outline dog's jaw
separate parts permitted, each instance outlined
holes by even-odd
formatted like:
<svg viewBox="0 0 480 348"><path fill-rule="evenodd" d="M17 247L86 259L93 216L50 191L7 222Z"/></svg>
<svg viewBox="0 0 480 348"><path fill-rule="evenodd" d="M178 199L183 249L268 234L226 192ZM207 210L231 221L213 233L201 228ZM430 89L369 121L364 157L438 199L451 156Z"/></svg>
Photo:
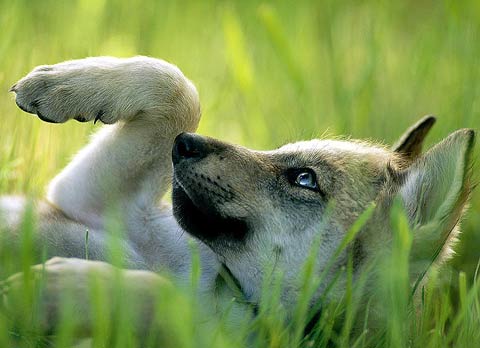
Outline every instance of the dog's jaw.
<svg viewBox="0 0 480 348"><path fill-rule="evenodd" d="M248 235L248 226L246 220L224 216L217 212L213 206L208 204L199 205L194 202L187 191L174 176L172 193L173 211L176 220L185 231L201 240L214 249L216 244L242 243Z"/></svg>

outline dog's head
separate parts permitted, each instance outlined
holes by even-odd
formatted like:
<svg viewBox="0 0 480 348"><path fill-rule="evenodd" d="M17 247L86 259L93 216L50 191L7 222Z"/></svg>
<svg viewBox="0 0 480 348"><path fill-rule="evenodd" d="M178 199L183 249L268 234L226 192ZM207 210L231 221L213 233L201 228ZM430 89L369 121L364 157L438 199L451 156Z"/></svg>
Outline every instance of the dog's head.
<svg viewBox="0 0 480 348"><path fill-rule="evenodd" d="M283 275L283 300L286 305L294 304L299 287L298 277L315 241L319 239L316 271L321 272L335 252L351 226L367 207L373 202L377 203L376 211L354 242L354 267L359 268L375 249L383 248L390 239L388 224L389 218L388 209L395 196L401 196L413 229L429 223L434 219L441 219L443 231L438 231L436 243L443 243L458 221L470 189L469 163L474 134L470 129L455 132L424 155L420 155L423 139L435 120L428 116L408 131L393 149L358 141L330 140L314 140L289 144L272 151L255 151L194 134L184 133L177 137L173 150L174 175L172 196L175 216L184 229L210 246L237 279L247 297L253 301L258 301L266 270L280 270ZM328 272L332 275L346 263L346 255L342 254ZM433 247L423 250L428 254Z"/></svg>

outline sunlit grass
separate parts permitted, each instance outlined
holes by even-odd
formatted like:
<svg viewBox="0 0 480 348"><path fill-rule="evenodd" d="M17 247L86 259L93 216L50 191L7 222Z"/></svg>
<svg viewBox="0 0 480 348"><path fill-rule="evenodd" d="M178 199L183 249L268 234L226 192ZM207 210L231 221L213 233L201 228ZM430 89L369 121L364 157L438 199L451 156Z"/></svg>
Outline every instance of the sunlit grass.
<svg viewBox="0 0 480 348"><path fill-rule="evenodd" d="M30 212L26 212L23 230L23 241L16 253L23 256L18 260L10 254L0 254L1 266L15 264L23 273L16 275L17 284L11 279L5 284L0 284L0 291L7 291L9 303L6 309L0 306L0 342L6 347L70 347L79 343L82 337L89 337L81 347L245 347L329 347L333 345L339 347L471 347L472 342L480 342L480 310L478 268L472 284L468 285L465 273L461 272L450 284L441 281L436 272L430 272L428 281L422 283L421 291L414 297L409 276L409 257L412 235L401 207L397 203L391 213L392 244L364 267L362 273L354 275L353 250L349 248L351 242L371 216L376 206L369 207L352 227L322 273L314 272L314 261L318 254L318 241L314 243L306 262L300 271L299 284L301 292L292 314L288 315L280 300L281 274L265 279L261 302L256 311L247 309L242 316L230 316L236 301L243 302L242 295L235 294L230 301L215 304L215 298L199 296L196 290L201 270L197 251L192 247L194 270L190 284L176 284L174 280L166 280L151 286L153 318L145 317L141 304L143 299L133 283L128 283L118 268L106 279L103 273L92 272L88 278L79 280L64 272L63 289L53 301L60 304L57 312L38 299L45 299L46 287L53 283L43 277L44 271L40 265L36 273L30 269L35 221ZM107 232L111 239L110 263L122 265L122 246L119 242L121 228L113 220ZM325 275L334 264L335 258L345 254L347 262L329 282L317 303L321 305L308 309L311 298L327 279ZM458 303L451 300L452 283L458 286ZM330 296L337 291L338 282L345 284L345 291L338 296ZM44 331L54 321L58 323L54 331ZM2 267L0 277L5 278L7 273ZM90 298L89 302L80 301L85 295ZM146 329L142 328L145 322L149 323ZM236 318L232 327L231 318Z"/></svg>
<svg viewBox="0 0 480 348"><path fill-rule="evenodd" d="M480 123L480 44L480 5L478 1L377 2L373 1L286 1L272 2L154 1L96 0L58 1L0 0L0 194L20 193L33 197L42 196L48 182L88 140L88 136L97 126L71 122L60 126L47 124L17 109L8 88L36 65L54 63L68 59L99 55L127 56L141 54L163 58L178 65L196 84L201 94L203 114L199 132L256 148L271 148L289 141L318 136L326 131L332 135L346 134L356 138L365 137L392 144L402 131L424 114L433 113L439 118L427 142L432 145L453 130L463 127L477 128ZM423 297L423 307L413 326L402 274L382 278L384 291L390 296L384 311L393 314L386 334L373 336L361 330L353 337L349 336L354 307L360 301L351 284L345 300L348 305L332 305L324 310L313 336L319 346L326 346L330 339L343 346L415 346L419 347L470 346L479 340L479 286L473 277L480 255L480 192L473 194L471 207L462 226L463 233L450 271L431 277ZM172 301L158 305L172 320L159 320L158 328L172 328L166 346L185 347L209 346L209 338L200 339L193 327L196 314L191 312L191 296L172 292ZM283 347L285 342L298 343L306 315L301 307L293 328L284 327L273 287L266 295L267 308L260 308L260 317L256 321L260 346ZM2 279L15 271L26 270L32 259L29 233L34 230L33 220L26 218L21 253L0 248L0 275ZM98 323L95 347L111 347L107 339L111 324L104 316ZM9 347L16 334L6 327L6 318L0 314L0 347ZM244 336L226 335L218 328L216 346L225 347L245 340ZM69 320L61 334L53 340L63 344L69 341ZM128 309L118 305L126 312L119 315L119 328L127 327ZM401 252L392 260L398 268L405 266ZM345 317L347 327L334 328L336 318ZM36 346L31 337L14 346ZM96 309L105 302L99 289ZM113 262L121 264L120 254L113 253ZM74 317L66 305L64 316ZM116 331L115 335L127 333L127 329ZM474 158L480 153L476 147ZM308 338L301 342L308 346Z"/></svg>

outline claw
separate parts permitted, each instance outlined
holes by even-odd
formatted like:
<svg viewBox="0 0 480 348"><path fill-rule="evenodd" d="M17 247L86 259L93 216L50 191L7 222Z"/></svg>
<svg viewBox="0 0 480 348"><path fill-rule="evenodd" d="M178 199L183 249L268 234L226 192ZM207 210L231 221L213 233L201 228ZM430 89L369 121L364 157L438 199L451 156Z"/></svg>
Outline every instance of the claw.
<svg viewBox="0 0 480 348"><path fill-rule="evenodd" d="M74 118L76 121L83 123L88 121L87 119L81 116L78 116Z"/></svg>
<svg viewBox="0 0 480 348"><path fill-rule="evenodd" d="M100 110L96 116L94 122L94 124L96 124L98 120L102 121L101 118L104 114L104 111Z"/></svg>

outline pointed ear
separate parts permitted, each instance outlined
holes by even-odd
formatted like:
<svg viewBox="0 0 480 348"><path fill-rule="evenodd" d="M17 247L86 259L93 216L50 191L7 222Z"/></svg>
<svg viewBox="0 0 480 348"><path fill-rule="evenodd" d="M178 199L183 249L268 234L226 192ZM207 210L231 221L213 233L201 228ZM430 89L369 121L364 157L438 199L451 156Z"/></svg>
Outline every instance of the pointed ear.
<svg viewBox="0 0 480 348"><path fill-rule="evenodd" d="M471 158L475 135L474 130L464 129L455 132L439 143L418 159L407 169L400 192L408 215L415 234L414 241L418 238L424 250L433 250L444 245L461 217L463 210L472 189L471 170L472 164Z"/></svg>
<svg viewBox="0 0 480 348"><path fill-rule="evenodd" d="M402 155L408 162L412 161L420 155L421 153L423 142L429 131L436 121L436 117L430 115L424 117L406 131L392 148L393 151L398 153Z"/></svg>

